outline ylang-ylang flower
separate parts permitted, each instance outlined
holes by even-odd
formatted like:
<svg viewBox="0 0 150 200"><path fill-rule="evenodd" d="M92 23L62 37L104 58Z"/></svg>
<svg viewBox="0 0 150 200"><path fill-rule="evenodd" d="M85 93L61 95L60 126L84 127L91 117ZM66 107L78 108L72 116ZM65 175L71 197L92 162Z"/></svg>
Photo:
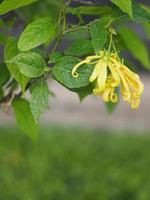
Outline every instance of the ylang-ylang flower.
<svg viewBox="0 0 150 200"><path fill-rule="evenodd" d="M116 90L119 86L121 89L121 93L123 97L124 100L130 103L131 107L134 109L139 107L140 102L140 98L144 90L144 86L138 75L132 71L126 66L124 65L123 61L121 61L117 53L111 52L104 50L100 50L98 55L89 56L87 57L82 61L73 67L72 74L76 79L78 76L77 70L81 65L86 64L90 65L90 64L94 65L94 69L92 74L90 77L89 81L91 82L95 82L95 87L93 90L93 94L96 95L100 95L102 96L104 101L107 102L117 103L118 99L118 94L117 96Z"/></svg>

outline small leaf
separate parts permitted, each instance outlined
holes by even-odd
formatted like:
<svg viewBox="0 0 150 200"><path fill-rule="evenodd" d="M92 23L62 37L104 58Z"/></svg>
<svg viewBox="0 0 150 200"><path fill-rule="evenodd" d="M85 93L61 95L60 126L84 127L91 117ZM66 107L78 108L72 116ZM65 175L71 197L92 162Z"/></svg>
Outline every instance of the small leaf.
<svg viewBox="0 0 150 200"><path fill-rule="evenodd" d="M6 13L19 8L35 2L38 0L3 0L3 1L0 5L0 15L4 15Z"/></svg>
<svg viewBox="0 0 150 200"><path fill-rule="evenodd" d="M78 95L81 103L88 95L91 95L93 91L93 85L91 84L88 85L80 88L71 89L71 91L76 92Z"/></svg>
<svg viewBox="0 0 150 200"><path fill-rule="evenodd" d="M108 113L110 114L114 112L117 106L117 104L116 103L108 102L106 103L105 103Z"/></svg>
<svg viewBox="0 0 150 200"><path fill-rule="evenodd" d="M144 43L141 39L136 33L136 32L131 29L130 29L126 27L120 27L119 32L120 35L125 44L128 49L133 55L134 57L142 63L145 68L150 69L150 63L148 50Z"/></svg>
<svg viewBox="0 0 150 200"><path fill-rule="evenodd" d="M12 104L15 114L18 125L22 131L28 135L31 139L35 140L37 136L38 130L38 126L35 122L31 112L30 105L28 101L22 98L16 98L13 102Z"/></svg>
<svg viewBox="0 0 150 200"><path fill-rule="evenodd" d="M0 63L0 86L1 86L8 80L9 76L10 75L6 65L4 63Z"/></svg>
<svg viewBox="0 0 150 200"><path fill-rule="evenodd" d="M73 43L65 52L66 55L75 56L81 56L89 54L93 52L93 48L90 40L78 40L74 42Z"/></svg>
<svg viewBox="0 0 150 200"><path fill-rule="evenodd" d="M45 73L46 65L45 61L44 60L40 55L41 54L38 54L33 52L29 52L27 53L20 53L16 55L16 56L6 62L8 63L12 63L18 66L19 71L24 75L27 77L32 78L38 77L44 74Z"/></svg>
<svg viewBox="0 0 150 200"><path fill-rule="evenodd" d="M107 32L103 22L100 21L102 20L97 20L93 22L92 22L90 26L90 30L92 41L92 45L96 53L98 53L100 49L102 49L107 40Z"/></svg>
<svg viewBox="0 0 150 200"><path fill-rule="evenodd" d="M112 2L117 6L124 12L128 14L131 18L133 18L132 9L132 0L111 0L111 2Z"/></svg>
<svg viewBox="0 0 150 200"><path fill-rule="evenodd" d="M28 25L22 33L18 42L18 49L21 51L27 51L39 46L42 44L43 44L48 41L51 42L51 41L54 37L55 33L55 25L50 18L46 17L47 18L41 18L35 21Z"/></svg>
<svg viewBox="0 0 150 200"><path fill-rule="evenodd" d="M82 6L78 7L74 7L76 8L68 7L67 9L67 13L70 13L74 15L78 15L79 13L85 15L106 15L110 14L111 10L111 7L107 6Z"/></svg>
<svg viewBox="0 0 150 200"><path fill-rule="evenodd" d="M48 63L51 64L58 62L62 57L62 54L58 52L54 52L50 54Z"/></svg>
<svg viewBox="0 0 150 200"><path fill-rule="evenodd" d="M73 68L76 64L80 62L80 59L76 58L77 57L66 56L59 60L59 61L56 65L52 70L53 73L56 80L63 84L65 86L69 88L79 88L85 86L89 84L89 79L91 75L92 71L92 70L91 66L85 65L79 67L78 72L79 76L77 78L73 77L71 73Z"/></svg>
<svg viewBox="0 0 150 200"><path fill-rule="evenodd" d="M31 92L31 100L30 105L31 111L34 117L35 121L38 121L39 117L48 107L49 100L49 96L50 92L49 92L47 84L44 80L41 79L37 81L33 86Z"/></svg>
<svg viewBox="0 0 150 200"><path fill-rule="evenodd" d="M13 63L6 63L9 71L12 77L18 82L21 87L24 93L27 84L29 81L29 79L27 77L20 73L19 69L17 65ZM12 37L8 39L6 44L5 46L4 55L5 61L8 60L9 60L15 56L16 56L18 52L17 47L17 43L15 39L15 38Z"/></svg>

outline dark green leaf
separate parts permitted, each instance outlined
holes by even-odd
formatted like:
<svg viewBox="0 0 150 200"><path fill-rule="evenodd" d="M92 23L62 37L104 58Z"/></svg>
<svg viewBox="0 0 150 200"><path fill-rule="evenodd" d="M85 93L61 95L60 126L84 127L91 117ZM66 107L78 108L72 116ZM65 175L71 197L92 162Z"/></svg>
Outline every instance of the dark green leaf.
<svg viewBox="0 0 150 200"><path fill-rule="evenodd" d="M14 64L10 63L7 63L7 66L10 73L13 78L18 82L22 89L24 91L28 82L29 82L29 79L25 76L21 74L19 70L17 65L13 63ZM17 55L18 52L17 47L17 43L15 39L13 38L9 38L7 41L5 48L4 57L5 57L5 61L10 59Z"/></svg>
<svg viewBox="0 0 150 200"><path fill-rule="evenodd" d="M46 17L47 18L41 18L35 21L28 25L22 33L18 42L18 49L21 51L27 51L39 46L44 43L48 41L51 42L51 41L54 37L55 33L55 25L50 18Z"/></svg>
<svg viewBox="0 0 150 200"><path fill-rule="evenodd" d="M87 65L82 65L84 66L79 67L78 72L79 76L77 78L73 77L71 73L73 68L76 64L80 62L80 59L74 57L68 56L66 56L59 60L59 61L53 69L52 71L56 80L63 84L65 86L69 88L79 88L85 86L89 84L89 79L91 75L92 71L92 69L91 67Z"/></svg>
<svg viewBox="0 0 150 200"><path fill-rule="evenodd" d="M78 95L81 102L89 95L91 95L93 91L93 87L92 84L89 84L89 85L79 88L71 89L71 91L76 92Z"/></svg>
<svg viewBox="0 0 150 200"><path fill-rule="evenodd" d="M2 15L8 12L19 8L27 5L37 1L38 0L3 0L3 1L0 5L0 15Z"/></svg>
<svg viewBox="0 0 150 200"><path fill-rule="evenodd" d="M62 57L62 54L58 52L52 52L54 53L50 53L52 54L50 55L48 63L51 64L58 62Z"/></svg>
<svg viewBox="0 0 150 200"><path fill-rule="evenodd" d="M6 64L2 63L0 63L0 86L1 86L8 80L9 76L9 72L7 68Z"/></svg>
<svg viewBox="0 0 150 200"><path fill-rule="evenodd" d="M32 78L38 77L44 74L45 73L46 65L46 64L43 58L38 54L33 52L30 52L26 53L20 53L16 55L16 56L6 62L9 63L17 65L20 72L27 77Z"/></svg>
<svg viewBox="0 0 150 200"><path fill-rule="evenodd" d="M96 53L98 53L100 49L102 49L107 40L107 32L105 27L102 21L101 23L101 20L95 20L97 21L92 22L90 26L90 30L92 41L92 45Z"/></svg>
<svg viewBox="0 0 150 200"><path fill-rule="evenodd" d="M48 109L49 97L49 93L50 95L47 84L44 80L41 79L37 81L33 86L31 92L31 101L30 103L31 111L34 117L35 121L38 121L40 115L47 109Z"/></svg>
<svg viewBox="0 0 150 200"><path fill-rule="evenodd" d="M1 32L0 33L0 45L4 45L6 43L7 37L5 33Z"/></svg>
<svg viewBox="0 0 150 200"><path fill-rule="evenodd" d="M81 56L89 54L93 52L94 51L90 40L78 40L74 42L65 52L66 55L77 56Z"/></svg>
<svg viewBox="0 0 150 200"><path fill-rule="evenodd" d="M38 126L35 122L31 112L30 105L28 101L22 98L18 98L14 100L12 104L15 114L18 125L22 131L28 135L28 136L34 140L36 139L38 131Z"/></svg>
<svg viewBox="0 0 150 200"><path fill-rule="evenodd" d="M4 92L2 88L0 86L0 99L4 96Z"/></svg>
<svg viewBox="0 0 150 200"><path fill-rule="evenodd" d="M150 12L149 12L142 7L142 5L138 4L133 4L133 21L141 23L144 22L150 22Z"/></svg>

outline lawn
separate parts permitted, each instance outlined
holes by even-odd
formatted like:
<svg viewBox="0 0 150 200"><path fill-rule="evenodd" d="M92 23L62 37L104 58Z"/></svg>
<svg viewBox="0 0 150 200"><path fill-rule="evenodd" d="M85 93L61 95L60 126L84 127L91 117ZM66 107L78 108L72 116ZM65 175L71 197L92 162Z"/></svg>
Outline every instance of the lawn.
<svg viewBox="0 0 150 200"><path fill-rule="evenodd" d="M112 134L105 131L95 131L76 128L57 128L53 127L49 128L41 129L38 139L34 143L21 133L15 128L4 128L0 128L0 200L149 200L150 196L150 136L148 134L131 134L127 133L121 134L118 133Z"/></svg>

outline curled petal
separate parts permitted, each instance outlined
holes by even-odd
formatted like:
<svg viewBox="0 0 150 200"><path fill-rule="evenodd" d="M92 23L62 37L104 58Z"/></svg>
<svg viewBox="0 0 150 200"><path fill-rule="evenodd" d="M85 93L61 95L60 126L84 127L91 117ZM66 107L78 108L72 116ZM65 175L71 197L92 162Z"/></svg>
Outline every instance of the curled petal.
<svg viewBox="0 0 150 200"><path fill-rule="evenodd" d="M73 67L72 72L72 76L74 77L78 77L77 69L82 65L87 63L86 60L84 60L82 61Z"/></svg>
<svg viewBox="0 0 150 200"><path fill-rule="evenodd" d="M72 72L72 76L74 77L78 77L77 69L82 65L85 64L89 64L92 60L100 58L100 56L89 56L87 57L86 58L86 59L80 62L76 65L73 67Z"/></svg>
<svg viewBox="0 0 150 200"><path fill-rule="evenodd" d="M111 90L110 95L110 101L113 103L117 103L119 98L118 99L118 95L115 93L115 89L114 86Z"/></svg>

